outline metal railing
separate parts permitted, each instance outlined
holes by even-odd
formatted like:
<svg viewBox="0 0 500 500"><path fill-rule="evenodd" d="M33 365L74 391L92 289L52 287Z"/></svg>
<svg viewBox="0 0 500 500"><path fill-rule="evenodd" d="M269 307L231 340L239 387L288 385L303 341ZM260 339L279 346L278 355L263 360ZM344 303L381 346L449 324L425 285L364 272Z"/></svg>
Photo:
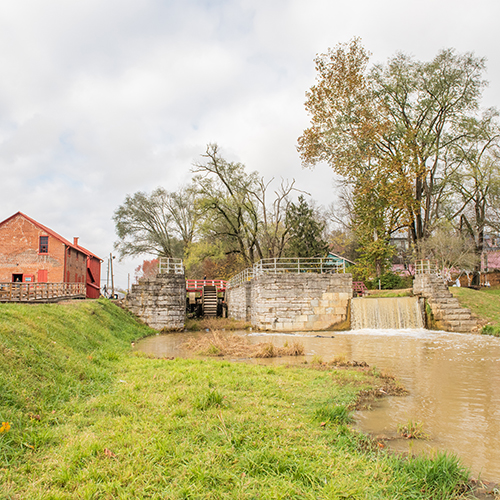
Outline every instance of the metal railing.
<svg viewBox="0 0 500 500"><path fill-rule="evenodd" d="M254 275L253 268L247 268L231 278L227 283L227 288L238 286L253 279Z"/></svg>
<svg viewBox="0 0 500 500"><path fill-rule="evenodd" d="M182 259L176 258L170 258L160 257L158 260L158 274L184 274L184 268Z"/></svg>
<svg viewBox="0 0 500 500"><path fill-rule="evenodd" d="M0 283L0 302L38 301L52 300L61 298L80 297L84 298L86 295L86 283L31 283L25 282L21 283L15 282L8 282L6 283Z"/></svg>
<svg viewBox="0 0 500 500"><path fill-rule="evenodd" d="M254 264L252 268L248 268L236 275L228 281L228 288L240 285L252 279L256 276L263 274L273 274L292 273L296 274L305 273L330 274L337 273L345 273L345 261L339 262L327 257L325 258L275 258L263 259Z"/></svg>
<svg viewBox="0 0 500 500"><path fill-rule="evenodd" d="M424 274L430 274L439 275L440 273L436 262L429 260L417 260L415 263L415 275Z"/></svg>
<svg viewBox="0 0 500 500"><path fill-rule="evenodd" d="M266 273L270 274L287 273L318 273L320 274L345 272L345 263L343 260L341 263L330 258L273 258L269 259L263 259L253 265L254 275Z"/></svg>

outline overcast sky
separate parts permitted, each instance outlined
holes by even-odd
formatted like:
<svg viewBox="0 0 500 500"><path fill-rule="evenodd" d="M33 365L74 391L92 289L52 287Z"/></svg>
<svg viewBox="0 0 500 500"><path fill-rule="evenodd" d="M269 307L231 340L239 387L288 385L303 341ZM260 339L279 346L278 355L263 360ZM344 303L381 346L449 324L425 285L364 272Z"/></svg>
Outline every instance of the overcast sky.
<svg viewBox="0 0 500 500"><path fill-rule="evenodd" d="M484 106L500 106L500 61L498 56L500 7L498 0L405 0L148 0L20 0L1 2L0 15L0 171L1 184L0 221L20 210L69 239L79 235L81 244L103 258L108 258L116 238L112 216L127 194L162 186L171 192L189 180L191 164L199 160L208 143L217 141L228 159L238 161L267 177L297 178L297 185L324 206L335 199L334 175L326 166L303 170L296 149L297 139L309 122L304 107L305 93L315 82L314 56L358 35L376 64L401 51L428 61L442 48L454 47L460 53L470 51L487 58L489 88L484 92ZM115 266L118 285L125 286L138 261L126 260Z"/></svg>

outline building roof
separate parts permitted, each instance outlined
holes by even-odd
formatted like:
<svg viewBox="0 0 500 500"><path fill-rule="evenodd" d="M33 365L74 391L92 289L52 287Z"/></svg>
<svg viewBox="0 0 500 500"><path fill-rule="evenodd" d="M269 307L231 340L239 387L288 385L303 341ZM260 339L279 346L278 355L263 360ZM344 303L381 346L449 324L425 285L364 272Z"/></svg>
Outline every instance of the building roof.
<svg viewBox="0 0 500 500"><path fill-rule="evenodd" d="M345 257L340 256L332 252L328 252L328 257L332 257L337 260L344 261L349 263L355 265L355 262L351 261L351 260Z"/></svg>
<svg viewBox="0 0 500 500"><path fill-rule="evenodd" d="M86 255L102 260L94 254L83 247L74 244L69 241L54 231L40 223L23 213L19 211L3 221L0 222L0 226L4 224L17 216L21 216L45 232L49 235L57 239L63 243L67 246L76 250Z"/></svg>

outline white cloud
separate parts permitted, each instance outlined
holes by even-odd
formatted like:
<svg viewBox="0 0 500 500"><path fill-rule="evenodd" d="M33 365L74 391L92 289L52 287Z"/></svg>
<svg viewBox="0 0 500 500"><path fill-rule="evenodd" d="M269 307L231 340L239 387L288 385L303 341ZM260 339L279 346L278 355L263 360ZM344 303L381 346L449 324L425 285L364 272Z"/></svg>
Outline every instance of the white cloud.
<svg viewBox="0 0 500 500"><path fill-rule="evenodd" d="M305 91L314 83L314 55L359 35L377 63L400 50L428 60L441 48L455 46L459 52L472 51L488 58L489 89L485 93L485 105L499 104L500 63L496 55L499 37L496 27L500 6L495 0L479 0L472 6L464 0L402 2L395 0L344 2L328 0L76 0L20 0L0 6L0 64L3 76L0 82L0 175L2 179L1 220L20 209L68 238L78 235L82 244L102 257L108 255L115 239L112 220L113 211L128 194L161 186L174 190L188 179L191 163L199 160L208 142L218 142L229 156L268 177L297 178L297 184L324 205L330 202L334 192L332 172L325 166L303 171L296 150L297 139L309 121L304 109ZM126 276L127 263L118 265L122 274Z"/></svg>

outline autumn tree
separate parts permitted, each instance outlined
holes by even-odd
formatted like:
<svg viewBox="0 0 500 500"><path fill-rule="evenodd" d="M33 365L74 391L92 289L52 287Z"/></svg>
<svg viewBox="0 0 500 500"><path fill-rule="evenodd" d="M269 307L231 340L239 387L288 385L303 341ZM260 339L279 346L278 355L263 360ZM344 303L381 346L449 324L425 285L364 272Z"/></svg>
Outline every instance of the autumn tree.
<svg viewBox="0 0 500 500"><path fill-rule="evenodd" d="M137 283L140 279L149 278L153 278L157 275L158 271L158 259L152 259L150 260L143 260L143 263L135 268L135 279Z"/></svg>
<svg viewBox="0 0 500 500"><path fill-rule="evenodd" d="M431 62L421 62L399 52L386 63L369 68L369 55L357 38L346 44L342 44L316 57L317 82L307 94L306 108L311 116L311 125L299 139L298 149L304 165L311 166L325 160L339 174L352 183L355 195L359 197L360 203L368 204L367 215L387 218L384 233L391 233L406 226L414 243L430 235L433 223L439 217L441 184L446 181L445 158L452 147L461 141L462 135L457 124L476 113L483 86L484 60L470 53L458 54L452 49L442 50ZM378 201L375 212L369 210L375 197ZM369 193L376 188L374 196Z"/></svg>

